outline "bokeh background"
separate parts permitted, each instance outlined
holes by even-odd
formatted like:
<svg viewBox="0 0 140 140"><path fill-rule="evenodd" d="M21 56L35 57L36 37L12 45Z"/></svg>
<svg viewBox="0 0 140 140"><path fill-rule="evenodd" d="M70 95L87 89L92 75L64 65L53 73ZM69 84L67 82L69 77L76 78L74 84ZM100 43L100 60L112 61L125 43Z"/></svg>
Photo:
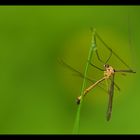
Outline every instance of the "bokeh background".
<svg viewBox="0 0 140 140"><path fill-rule="evenodd" d="M140 6L1 6L0 9L0 134L71 134L73 129L76 114L77 110L77 106L75 101L76 97L80 95L82 83L82 79L78 78L70 71L59 64L58 59L60 58L78 70L84 72L85 67L87 60L88 52L91 45L91 34L90 29L91 27L96 28L96 30L107 44L130 66L138 73L134 74L127 74L125 77L118 73L115 78L116 82L122 90L119 92L115 89L114 97L112 117L109 123L106 120L106 114L108 99L107 94L97 87L85 98L81 110L79 134L140 134L140 104L139 73L140 69L139 65L140 47L140 42L139 38L140 34ZM88 76L96 80L102 77L102 72L90 67L88 72ZM112 57L109 63L116 68L127 68L114 58ZM100 54L102 57L106 56L105 50L101 47ZM93 63L101 67L102 66L97 60L93 58ZM98 40L97 44L102 47L102 44ZM87 86L91 84L87 82Z"/></svg>

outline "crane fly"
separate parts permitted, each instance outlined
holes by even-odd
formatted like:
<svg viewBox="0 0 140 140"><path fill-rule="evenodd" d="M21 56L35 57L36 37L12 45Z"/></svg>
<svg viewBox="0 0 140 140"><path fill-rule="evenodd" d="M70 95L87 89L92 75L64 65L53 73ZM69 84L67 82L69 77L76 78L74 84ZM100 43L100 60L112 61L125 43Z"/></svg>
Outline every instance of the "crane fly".
<svg viewBox="0 0 140 140"><path fill-rule="evenodd" d="M113 67L107 64L105 64L104 67L105 68L104 72L104 76L100 79L84 90L84 94L83 96L88 95L86 94L90 92L88 91L90 91L100 83L105 80L106 80L110 79L111 81L111 82L110 86L108 90L109 98L108 106L107 115L107 121L109 121L111 117L112 109L113 98L114 90L114 84L115 86L114 81L114 77L116 72L124 72L135 73L134 71L130 70L117 70L113 69ZM77 104L80 104L80 101L82 96L79 96L77 98Z"/></svg>
<svg viewBox="0 0 140 140"><path fill-rule="evenodd" d="M120 91L120 89L118 85L114 82L114 78L116 73L122 73L120 74L129 73L137 73L131 69L115 52L109 47L97 33L98 32L95 32L93 37L93 41L94 45L93 45L95 53L96 53L97 58L103 65L104 69L100 68L95 65L90 62L92 61L88 62L88 63L95 68L101 71L103 71L103 77L96 81L84 76L84 75L77 70L72 67L63 61L64 60L58 61L62 64L74 72L77 73L77 76L82 77L93 83L89 86L89 87L85 89L83 95L78 96L77 99L77 104L80 104L81 99L87 95L91 90L97 86L104 90L104 91L108 93L109 99L108 99L107 116L107 121L109 121L111 117L112 111L113 98L114 92L114 87L118 90ZM107 49L109 50L110 54L106 61L105 62L101 59L97 49L96 40L97 37L103 44L106 48ZM110 65L108 63L112 55L112 54L122 63L129 69L121 69L119 70L115 69ZM102 82L106 80L109 80L110 82L110 84L108 88L108 91L107 91L99 84L103 84Z"/></svg>

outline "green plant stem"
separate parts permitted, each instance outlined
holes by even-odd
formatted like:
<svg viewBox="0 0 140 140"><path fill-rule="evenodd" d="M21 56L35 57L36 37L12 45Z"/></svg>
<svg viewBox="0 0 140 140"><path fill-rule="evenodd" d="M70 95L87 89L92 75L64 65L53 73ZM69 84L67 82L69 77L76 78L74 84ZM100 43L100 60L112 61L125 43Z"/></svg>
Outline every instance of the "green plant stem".
<svg viewBox="0 0 140 140"><path fill-rule="evenodd" d="M88 60L86 64L84 75L83 83L81 89L81 99L80 104L79 104L77 109L75 121L73 130L73 134L78 134L79 130L80 120L80 114L82 105L84 90L86 85L86 81L85 77L86 77L89 65L90 60L91 61L93 53L93 50L97 49L96 48L96 44L95 33L96 33L94 28L94 32L92 29L93 36L92 34L92 40L91 44L92 44L90 48L88 56Z"/></svg>

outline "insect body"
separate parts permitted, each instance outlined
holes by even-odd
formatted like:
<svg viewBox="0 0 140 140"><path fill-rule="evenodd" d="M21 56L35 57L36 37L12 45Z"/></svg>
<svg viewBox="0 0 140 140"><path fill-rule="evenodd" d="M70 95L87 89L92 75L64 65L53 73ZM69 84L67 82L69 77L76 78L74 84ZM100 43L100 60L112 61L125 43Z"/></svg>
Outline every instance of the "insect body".
<svg viewBox="0 0 140 140"><path fill-rule="evenodd" d="M114 80L113 82L114 78L115 71L112 66L110 66L107 64L104 65L105 70L104 73L104 77L99 80L86 89L85 89L84 93L84 97L87 93L90 93L88 92L101 82L112 77L113 77L113 79L111 83L111 88L109 92L109 106L108 104L109 111L107 119L108 118L107 120L109 120L111 115L112 107L113 92L114 90ZM77 104L80 104L80 99L81 101L82 96L78 96L80 97L77 97Z"/></svg>
<svg viewBox="0 0 140 140"><path fill-rule="evenodd" d="M115 72L112 66L110 66L107 64L104 65L104 66L106 70L104 72L104 77L106 77L106 79L110 78Z"/></svg>

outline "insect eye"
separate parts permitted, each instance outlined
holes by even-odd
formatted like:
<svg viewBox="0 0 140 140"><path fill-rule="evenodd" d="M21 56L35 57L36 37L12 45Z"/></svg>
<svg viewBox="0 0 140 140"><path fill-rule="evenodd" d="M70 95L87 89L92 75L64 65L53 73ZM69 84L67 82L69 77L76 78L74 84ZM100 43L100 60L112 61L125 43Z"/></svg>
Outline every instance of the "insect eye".
<svg viewBox="0 0 140 140"><path fill-rule="evenodd" d="M110 66L107 64L105 64L104 67L107 68Z"/></svg>

